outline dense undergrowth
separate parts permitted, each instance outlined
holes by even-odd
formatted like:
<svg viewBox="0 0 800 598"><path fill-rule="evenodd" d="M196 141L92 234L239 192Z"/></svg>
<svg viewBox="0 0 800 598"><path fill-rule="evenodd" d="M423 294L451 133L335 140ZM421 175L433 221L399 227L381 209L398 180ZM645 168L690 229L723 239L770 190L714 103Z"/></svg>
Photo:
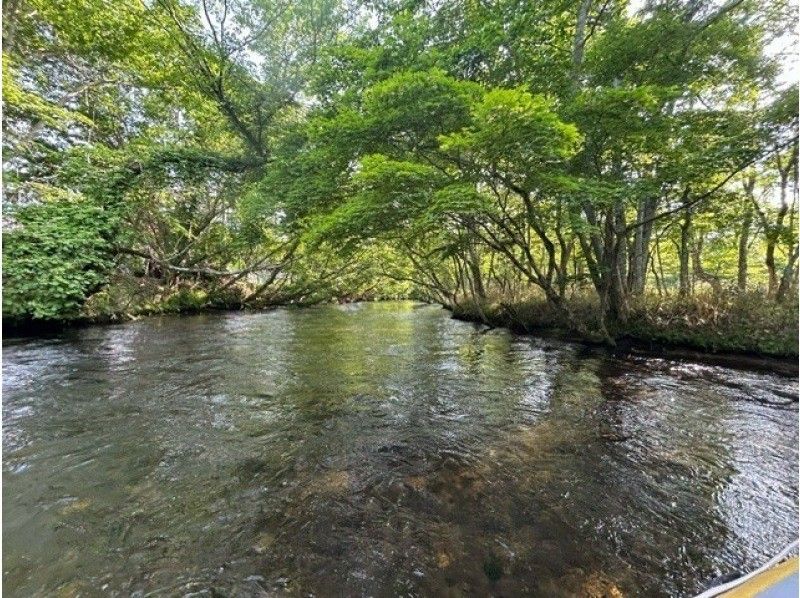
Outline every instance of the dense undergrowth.
<svg viewBox="0 0 800 598"><path fill-rule="evenodd" d="M708 293L689 297L648 295L632 301L627 320L613 322L608 327L611 342L633 341L643 345L690 348L708 352L736 353L780 357L798 356L798 304L793 301L778 303L766 299L762 293L746 293L728 292L721 295ZM481 305L469 300L451 307L455 317L510 328L515 331L529 333L551 333L571 339L600 343L608 342L599 332L597 299L589 295L579 295L568 300L564 311L556 311L542 298L536 297L517 300L494 299Z"/></svg>

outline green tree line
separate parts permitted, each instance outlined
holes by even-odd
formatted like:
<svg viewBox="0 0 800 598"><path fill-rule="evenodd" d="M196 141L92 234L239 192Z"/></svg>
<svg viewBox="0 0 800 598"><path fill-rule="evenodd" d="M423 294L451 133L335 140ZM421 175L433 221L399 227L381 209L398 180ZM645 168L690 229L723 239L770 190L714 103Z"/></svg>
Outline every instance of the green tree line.
<svg viewBox="0 0 800 598"><path fill-rule="evenodd" d="M791 4L782 0L643 0L541 0L376 0L121 0L9 0L3 4L4 318L21 323L211 307L261 306L338 299L408 297L440 302L465 317L526 328L552 325L606 343L627 335L719 348L777 353L796 352L798 261L798 93L780 50L794 23Z"/></svg>

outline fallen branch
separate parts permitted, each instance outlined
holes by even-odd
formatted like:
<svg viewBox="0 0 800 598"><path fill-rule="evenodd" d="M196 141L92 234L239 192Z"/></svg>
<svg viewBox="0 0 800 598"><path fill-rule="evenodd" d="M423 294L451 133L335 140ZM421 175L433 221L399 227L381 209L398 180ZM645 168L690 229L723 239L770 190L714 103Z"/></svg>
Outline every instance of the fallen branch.
<svg viewBox="0 0 800 598"><path fill-rule="evenodd" d="M131 248L117 247L116 252L140 257L156 263L167 269L177 272L201 275L211 277L240 276L257 271L278 270L283 266L280 264L264 264L260 261L244 269L233 271L219 270L208 268L183 267L174 265L149 253Z"/></svg>

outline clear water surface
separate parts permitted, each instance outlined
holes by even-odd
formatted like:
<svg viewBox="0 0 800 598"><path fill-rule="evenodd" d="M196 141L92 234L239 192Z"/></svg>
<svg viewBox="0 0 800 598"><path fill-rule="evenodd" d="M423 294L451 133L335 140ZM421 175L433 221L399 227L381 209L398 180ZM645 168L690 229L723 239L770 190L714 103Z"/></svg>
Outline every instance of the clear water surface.
<svg viewBox="0 0 800 598"><path fill-rule="evenodd" d="M682 361L622 358L564 343L525 337L455 321L437 307L403 302L147 319L122 325L75 330L48 338L8 340L3 346L3 579L6 596L690 596L716 576L757 566L795 537L798 524L797 379Z"/></svg>

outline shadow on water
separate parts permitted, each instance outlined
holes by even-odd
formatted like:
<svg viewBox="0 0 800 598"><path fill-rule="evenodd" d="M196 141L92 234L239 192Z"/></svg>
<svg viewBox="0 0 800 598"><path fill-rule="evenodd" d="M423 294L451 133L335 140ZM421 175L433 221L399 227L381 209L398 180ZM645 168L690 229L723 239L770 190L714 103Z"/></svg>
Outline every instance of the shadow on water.
<svg viewBox="0 0 800 598"><path fill-rule="evenodd" d="M417 596L518 595L567 596L690 595L714 576L758 565L795 535L797 524L797 422L796 379L664 359L622 358L581 350L568 344L524 338L451 320L440 309L405 303L382 303L146 320L121 326L88 328L45 339L18 340L4 347L3 576L8 596L179 595Z"/></svg>

